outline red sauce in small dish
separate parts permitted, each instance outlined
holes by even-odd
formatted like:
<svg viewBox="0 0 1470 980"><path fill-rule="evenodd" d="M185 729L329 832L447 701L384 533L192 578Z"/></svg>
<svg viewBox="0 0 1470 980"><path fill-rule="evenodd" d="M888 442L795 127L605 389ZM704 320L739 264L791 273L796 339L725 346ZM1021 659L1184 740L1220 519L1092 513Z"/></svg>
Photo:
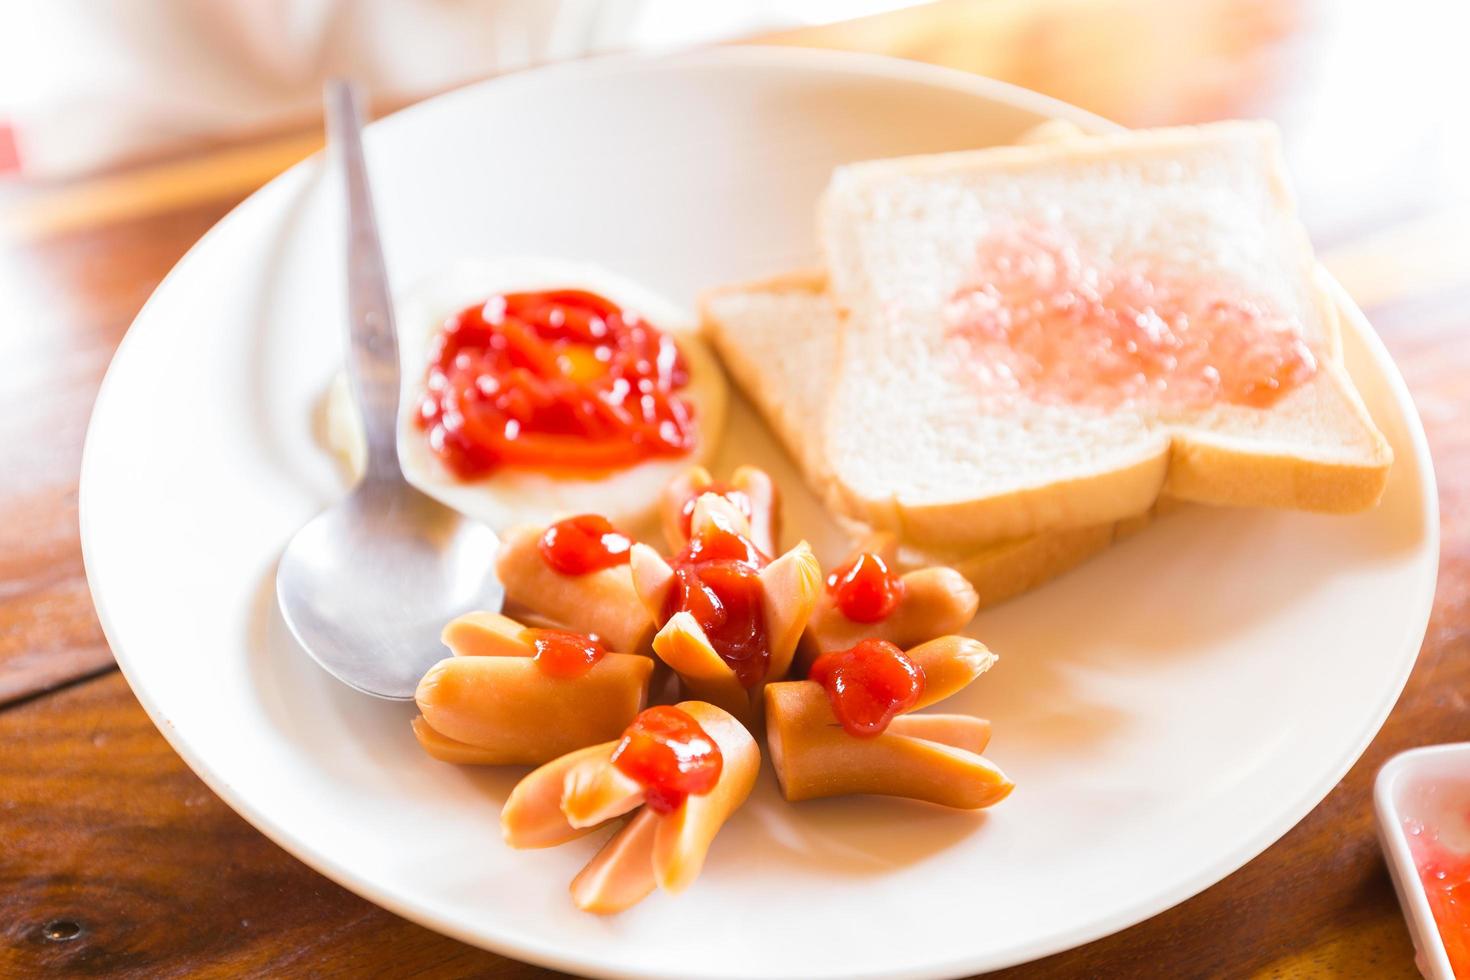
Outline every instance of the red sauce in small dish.
<svg viewBox="0 0 1470 980"><path fill-rule="evenodd" d="M632 541L618 530L604 516L588 514L568 518L549 526L540 538L539 549L542 557L552 569L563 575L577 576L628 563Z"/></svg>
<svg viewBox="0 0 1470 980"><path fill-rule="evenodd" d="M770 654L764 611L764 587L758 573L771 561L748 538L726 527L706 528L694 536L672 563L674 578L662 611L664 623L678 612L689 612L700 625L714 650L736 675L741 684L750 689L766 676Z"/></svg>
<svg viewBox="0 0 1470 980"><path fill-rule="evenodd" d="M1455 977L1470 977L1470 853L1454 850L1441 841L1438 828L1416 818L1406 818L1404 824L1410 849L1427 895L1428 902ZM1470 827L1470 812L1464 817Z"/></svg>
<svg viewBox="0 0 1470 980"><path fill-rule="evenodd" d="M1020 227L996 231L981 242L971 284L955 293L944 312L952 333L967 342L981 389L991 397L1018 393L1044 403L1075 403L1107 408L1126 401L1146 402L1164 409L1196 409L1222 403L1265 409L1313 377L1318 368L1316 357L1301 337L1295 319L1250 296L1239 286L1181 273L1150 260L1096 261L1060 228Z"/></svg>
<svg viewBox="0 0 1470 980"><path fill-rule="evenodd" d="M694 508L699 497L705 494L715 494L728 500L748 520L753 518L753 506L748 494L727 483L716 481L703 488L694 490L683 503L681 510L682 528L687 537L690 533Z"/></svg>
<svg viewBox="0 0 1470 980"><path fill-rule="evenodd" d="M435 454L458 479L482 478L504 465L551 472L599 473L625 468L653 457L683 455L696 445L692 406L678 394L689 382L688 368L672 337L594 292L565 289L501 294L463 310L446 321L433 343L417 420Z"/></svg>
<svg viewBox="0 0 1470 980"><path fill-rule="evenodd" d="M596 637L590 635L558 630L533 628L525 631L522 636L533 645L534 652L533 660L543 673L555 678L570 679L583 676L606 655L606 651Z"/></svg>
<svg viewBox="0 0 1470 980"><path fill-rule="evenodd" d="M657 813L667 814L677 809L689 795L704 795L716 787L722 770L723 760L718 745L690 714L675 706L655 706L640 713L626 730L611 757L613 765L644 788L646 804Z"/></svg>
<svg viewBox="0 0 1470 980"><path fill-rule="evenodd" d="M875 623L886 619L897 607L904 595L904 583L901 577L891 571L879 555L865 551L830 574L826 581L826 586L837 607L847 619L861 623Z"/></svg>
<svg viewBox="0 0 1470 980"><path fill-rule="evenodd" d="M829 652L816 659L808 676L825 689L834 713L846 732L857 738L872 738L884 732L894 717L913 708L923 694L925 679L922 668L893 643L879 639L865 639L849 650Z"/></svg>

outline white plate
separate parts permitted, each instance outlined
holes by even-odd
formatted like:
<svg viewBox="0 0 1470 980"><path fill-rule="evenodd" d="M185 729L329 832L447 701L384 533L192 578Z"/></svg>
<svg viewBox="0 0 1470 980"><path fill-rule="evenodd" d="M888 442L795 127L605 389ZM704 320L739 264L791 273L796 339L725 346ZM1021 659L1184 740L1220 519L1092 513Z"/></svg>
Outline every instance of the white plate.
<svg viewBox="0 0 1470 980"><path fill-rule="evenodd" d="M995 720L992 756L1020 786L1009 800L982 816L878 799L783 804L769 772L718 841L697 885L609 920L575 912L565 888L596 842L518 854L499 841L497 808L520 771L466 771L426 760L408 733L409 706L365 699L332 681L293 646L276 613L271 582L279 551L292 532L345 489L307 422L340 357L343 310L339 196L312 159L282 176L234 211L182 260L137 318L108 374L89 431L81 484L81 526L88 574L108 640L141 702L189 765L244 817L313 867L385 907L452 936L528 960L585 973L667 977L926 976L987 970L1060 950L1125 927L1200 891L1256 855L1309 811L1358 757L1395 701L1422 639L1434 585L1438 534L1434 484L1422 431L1400 377L1376 337L1345 297L1349 366L1399 456L1382 506L1359 518L1194 510L1169 518L1052 585L982 616L975 627L1003 659L954 706ZM516 251L598 261L688 303L702 287L813 263L813 200L835 163L1004 141L1045 115L1104 123L1044 98L973 76L863 56L745 48L671 58L602 60L518 75L437 98L372 126L367 140L392 280L399 289L463 255ZM725 461L752 459L791 472L744 408L728 430ZM788 477L788 520L832 559L839 542L816 508Z"/></svg>

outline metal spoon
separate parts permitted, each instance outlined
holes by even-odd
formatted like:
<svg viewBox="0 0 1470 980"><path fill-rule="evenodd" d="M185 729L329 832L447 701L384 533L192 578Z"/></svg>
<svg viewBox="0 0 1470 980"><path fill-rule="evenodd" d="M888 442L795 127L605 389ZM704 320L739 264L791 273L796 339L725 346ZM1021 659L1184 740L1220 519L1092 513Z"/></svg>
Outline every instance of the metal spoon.
<svg viewBox="0 0 1470 980"><path fill-rule="evenodd" d="M396 446L399 365L395 327L362 150L360 99L351 83L333 79L325 91L329 150L345 179L348 216L349 380L362 416L367 445L365 475L349 495L302 528L289 543L276 570L277 598L286 623L303 648L330 674L359 691L389 699L411 699L420 677L445 654L438 635L449 620L469 610L499 610L504 592L493 571L498 538L489 528L466 518L411 487L402 476Z"/></svg>

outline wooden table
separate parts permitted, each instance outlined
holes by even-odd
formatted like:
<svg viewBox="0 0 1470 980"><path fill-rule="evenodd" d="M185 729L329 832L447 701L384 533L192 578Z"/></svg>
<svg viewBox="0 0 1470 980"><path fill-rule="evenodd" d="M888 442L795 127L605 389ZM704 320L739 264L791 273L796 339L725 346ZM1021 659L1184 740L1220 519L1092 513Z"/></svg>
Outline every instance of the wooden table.
<svg viewBox="0 0 1470 980"><path fill-rule="evenodd" d="M1257 0L956 1L770 39L785 43L880 51L982 72L1060 96L1132 126L1262 114L1282 122L1310 228L1323 258L1364 306L1402 368L1424 420L1439 476L1444 538L1438 595L1419 663L1393 715L1364 757L1314 813L1255 861L1198 897L1118 935L1004 974L1008 976L1414 976L1411 950L1374 837L1369 800L1372 775L1387 757L1408 746L1470 738L1470 265L1470 138L1461 102L1468 93L1451 10L1400 0L1385 12ZM254 188L316 147L318 136L303 129L192 153L74 183L15 195L0 213L0 749L0 976L48 971L150 975L330 972L530 977L543 971L459 944L382 911L312 872L266 840L215 798L164 743L118 674L93 614L79 555L75 491L85 423L102 373L134 314L167 270L200 235Z"/></svg>

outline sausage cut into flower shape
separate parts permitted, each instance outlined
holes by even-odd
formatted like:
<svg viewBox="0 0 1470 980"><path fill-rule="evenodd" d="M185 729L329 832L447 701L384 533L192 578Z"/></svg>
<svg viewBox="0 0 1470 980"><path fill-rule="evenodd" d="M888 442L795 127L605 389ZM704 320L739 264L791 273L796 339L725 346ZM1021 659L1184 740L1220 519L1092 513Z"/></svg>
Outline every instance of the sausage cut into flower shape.
<svg viewBox="0 0 1470 980"><path fill-rule="evenodd" d="M717 832L749 795L759 771L760 753L755 741L739 720L712 704L688 700L677 705L650 708L633 721L621 739L586 748L547 763L524 778L511 793L500 816L505 842L516 848L550 847L571 840L625 815L632 815L570 884L574 903L585 911L608 914L624 911L658 888L679 893L697 878Z"/></svg>
<svg viewBox="0 0 1470 980"><path fill-rule="evenodd" d="M483 765L540 764L575 749L615 738L645 705L654 662L646 656L605 652L596 640L585 635L528 628L507 616L478 611L457 618L446 626L441 638L455 655L439 662L421 680L414 696L421 715L412 722L415 736L429 755L446 762Z"/></svg>
<svg viewBox="0 0 1470 980"><path fill-rule="evenodd" d="M989 742L990 722L962 714L909 714L962 690L995 662L996 656L976 640L948 635L903 651L881 640L868 640L849 651L830 652L814 666L826 683L810 680L773 683L765 688L767 743L784 797L790 802L856 793L906 797L957 808L974 809L993 805L1009 794L1014 784L981 754ZM894 677L918 680L895 686Z"/></svg>
<svg viewBox="0 0 1470 980"><path fill-rule="evenodd" d="M661 626L653 641L654 654L675 671L692 694L717 705L745 721L759 716L761 687L788 674L796 647L821 587L820 566L804 541L774 560L760 550L749 536L749 521L726 497L707 492L698 498L692 511L690 541L679 555L668 561L646 545L634 545L630 552L633 584L644 606Z"/></svg>

